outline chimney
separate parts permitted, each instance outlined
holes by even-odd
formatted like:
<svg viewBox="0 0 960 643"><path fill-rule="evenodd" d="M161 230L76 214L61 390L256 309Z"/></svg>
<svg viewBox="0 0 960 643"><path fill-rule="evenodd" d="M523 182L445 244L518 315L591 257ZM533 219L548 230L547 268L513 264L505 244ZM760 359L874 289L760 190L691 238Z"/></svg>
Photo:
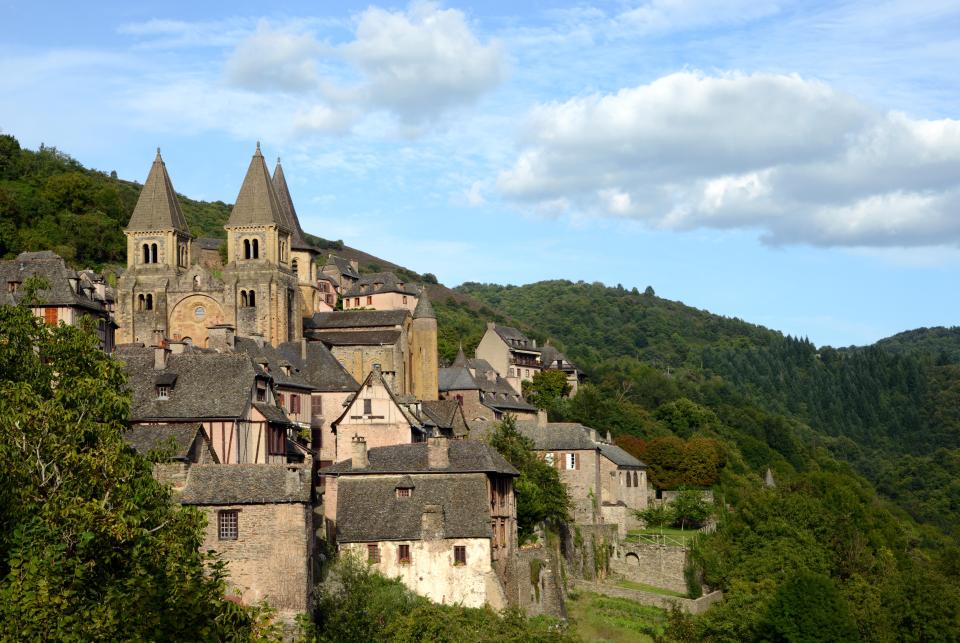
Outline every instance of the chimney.
<svg viewBox="0 0 960 643"><path fill-rule="evenodd" d="M610 431L607 431L606 434L606 442L610 444L613 444L613 442Z"/></svg>
<svg viewBox="0 0 960 643"><path fill-rule="evenodd" d="M300 355L302 360L307 361L307 340L305 337L300 339Z"/></svg>
<svg viewBox="0 0 960 643"><path fill-rule="evenodd" d="M164 333L163 329L154 329L152 336L153 336L152 344L151 345L155 347L160 347L165 346L165 342Z"/></svg>
<svg viewBox="0 0 960 643"><path fill-rule="evenodd" d="M432 437L428 439L427 447L428 465L428 469L446 469L450 467L449 456L449 439L442 437Z"/></svg>
<svg viewBox="0 0 960 643"><path fill-rule="evenodd" d="M208 335L209 340L208 344L209 348L222 352L232 352L235 346L235 327L229 324L219 324L208 328Z"/></svg>
<svg viewBox="0 0 960 643"><path fill-rule="evenodd" d="M423 507L421 519L421 539L425 541L444 539L444 514L442 505L432 504L428 504Z"/></svg>
<svg viewBox="0 0 960 643"><path fill-rule="evenodd" d="M352 451L352 469L364 469L369 467L369 462L367 450L367 445L365 439L357 434L356 433L352 439Z"/></svg>
<svg viewBox="0 0 960 643"><path fill-rule="evenodd" d="M164 346L154 346L154 366L155 370L164 370L167 366L167 358L170 351Z"/></svg>
<svg viewBox="0 0 960 643"><path fill-rule="evenodd" d="M537 414L537 426L542 428L547 426L548 421L548 415L546 411L542 409L538 409Z"/></svg>
<svg viewBox="0 0 960 643"><path fill-rule="evenodd" d="M488 330L494 330L495 326L495 323L491 321L489 322L487 322L486 326Z"/></svg>
<svg viewBox="0 0 960 643"><path fill-rule="evenodd" d="M359 272L359 264L357 260L350 260L350 264L353 269L355 272Z"/></svg>
<svg viewBox="0 0 960 643"><path fill-rule="evenodd" d="M188 351L188 345L186 342L178 341L172 341L167 343L171 354L181 354Z"/></svg>
<svg viewBox="0 0 960 643"><path fill-rule="evenodd" d="M537 346L537 341L534 339L532 339L530 340L533 348L536 348Z"/></svg>

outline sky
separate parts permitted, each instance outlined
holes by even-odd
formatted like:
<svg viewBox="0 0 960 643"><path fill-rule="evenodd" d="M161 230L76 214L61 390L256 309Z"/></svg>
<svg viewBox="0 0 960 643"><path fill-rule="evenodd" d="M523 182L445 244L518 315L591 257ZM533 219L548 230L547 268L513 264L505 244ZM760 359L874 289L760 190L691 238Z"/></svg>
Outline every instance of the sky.
<svg viewBox="0 0 960 643"><path fill-rule="evenodd" d="M835 346L865 344L913 327L960 324L960 2L931 0L829 2L762 0L662 0L582 3L528 2L353 4L348 3L0 2L0 129L30 148L51 144L89 166L143 182L159 145L176 190L192 198L233 202L258 140L267 158L280 157L304 229L437 277L449 286L468 281L520 284L555 278L653 289L663 297Z"/></svg>

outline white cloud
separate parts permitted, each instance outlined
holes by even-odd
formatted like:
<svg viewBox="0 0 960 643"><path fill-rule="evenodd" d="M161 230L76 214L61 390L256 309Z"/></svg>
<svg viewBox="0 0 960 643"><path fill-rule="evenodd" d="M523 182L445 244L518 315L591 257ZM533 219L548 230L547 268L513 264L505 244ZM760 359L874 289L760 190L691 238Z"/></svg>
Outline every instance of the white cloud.
<svg viewBox="0 0 960 643"><path fill-rule="evenodd" d="M315 60L321 49L320 44L310 35L272 28L266 21L260 21L255 33L241 42L227 61L225 70L228 81L235 86L253 90L303 91L317 88L319 81Z"/></svg>
<svg viewBox="0 0 960 643"><path fill-rule="evenodd" d="M452 9L442 9L431 3L415 3L406 12L393 12L374 7L369 8L360 15L355 41L343 46L344 56L362 71L367 80L364 90L372 106L390 109L406 122L417 123L430 118L451 107L471 103L501 82L503 75L503 55L497 42L481 43L469 26L463 13Z"/></svg>
<svg viewBox="0 0 960 643"><path fill-rule="evenodd" d="M645 33L681 31L722 25L741 24L777 13L780 9L780 3L761 0L650 0L622 12L616 19L620 26Z"/></svg>
<svg viewBox="0 0 960 643"><path fill-rule="evenodd" d="M503 195L536 211L554 211L560 203L573 216L628 217L669 229L760 229L766 242L853 246L918 246L960 243L960 141L960 120L914 120L902 114L878 112L822 83L790 75L758 74L707 75L683 71L613 94L585 96L534 107L529 117L523 147L511 168L501 173L496 184Z"/></svg>

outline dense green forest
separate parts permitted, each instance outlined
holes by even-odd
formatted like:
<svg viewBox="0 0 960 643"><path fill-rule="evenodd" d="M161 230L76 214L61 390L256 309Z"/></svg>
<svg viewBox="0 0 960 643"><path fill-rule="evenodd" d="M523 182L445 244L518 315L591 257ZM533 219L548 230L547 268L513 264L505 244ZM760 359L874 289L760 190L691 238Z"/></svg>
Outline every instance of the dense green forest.
<svg viewBox="0 0 960 643"><path fill-rule="evenodd" d="M690 482L692 471L703 471L702 439L717 439L723 450L714 486L722 498L718 532L702 540L696 555L702 580L727 591L727 601L704 617L671 627L671 637L687 640L805 640L793 628L837 633L833 640L849 640L852 626L863 640L951 640L960 632L957 610L930 609L954 602L951 577L957 573L960 507L960 368L951 357L958 344L956 333L931 329L867 348L817 348L811 343L737 320L717 316L644 292L581 282L551 281L516 287L468 283L458 289L511 317L539 327L541 340L551 339L588 373L589 381L572 400L556 400L547 407L553 418L578 421L613 433L623 447L657 465L650 474ZM836 596L805 624L790 620L804 594L797 586ZM780 484L773 490L764 488L759 477L770 466ZM825 633L809 640L829 640Z"/></svg>

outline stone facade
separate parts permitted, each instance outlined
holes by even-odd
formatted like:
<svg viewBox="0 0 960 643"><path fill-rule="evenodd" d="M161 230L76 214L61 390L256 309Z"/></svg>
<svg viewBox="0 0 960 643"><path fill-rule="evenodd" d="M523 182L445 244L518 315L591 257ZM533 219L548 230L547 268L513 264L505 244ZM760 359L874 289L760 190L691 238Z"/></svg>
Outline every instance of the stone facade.
<svg viewBox="0 0 960 643"><path fill-rule="evenodd" d="M368 448L383 447L414 442L416 437L415 422L398 402L381 373L375 369L370 373L353 400L334 423L333 430L337 437L335 462L341 462L354 456L351 440L356 437L363 438Z"/></svg>
<svg viewBox="0 0 960 643"><path fill-rule="evenodd" d="M684 574L684 570L687 563L688 552L687 548L678 546L630 543L622 545L618 556L611 560L611 571L629 580L682 593L687 591Z"/></svg>

